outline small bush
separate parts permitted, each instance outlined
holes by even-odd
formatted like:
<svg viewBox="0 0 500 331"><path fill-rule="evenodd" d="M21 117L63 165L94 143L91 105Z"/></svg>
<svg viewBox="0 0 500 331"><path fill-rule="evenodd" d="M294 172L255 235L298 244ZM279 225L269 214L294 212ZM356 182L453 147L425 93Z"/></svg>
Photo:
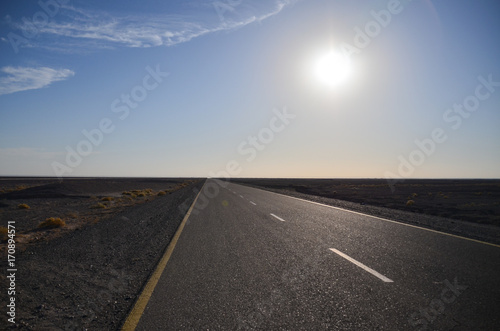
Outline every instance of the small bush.
<svg viewBox="0 0 500 331"><path fill-rule="evenodd" d="M101 203L98 203L91 208L96 209L103 209L107 208L106 205L105 205Z"/></svg>
<svg viewBox="0 0 500 331"><path fill-rule="evenodd" d="M30 206L26 204L19 204L18 207L18 209L30 209Z"/></svg>
<svg viewBox="0 0 500 331"><path fill-rule="evenodd" d="M160 193L159 191L157 195L159 196L163 196L167 194L165 191L160 191Z"/></svg>
<svg viewBox="0 0 500 331"><path fill-rule="evenodd" d="M140 197L153 196L154 194L152 189L144 189L142 190L138 190L126 191L121 194L126 195L127 195L133 198Z"/></svg>
<svg viewBox="0 0 500 331"><path fill-rule="evenodd" d="M64 221L59 218L50 217L45 220L38 225L38 228L57 228L62 227L66 225Z"/></svg>
<svg viewBox="0 0 500 331"><path fill-rule="evenodd" d="M8 237L8 228L1 226L0 227L0 240L6 240Z"/></svg>
<svg viewBox="0 0 500 331"><path fill-rule="evenodd" d="M112 201L115 199L112 197L104 197L100 200L103 201Z"/></svg>
<svg viewBox="0 0 500 331"><path fill-rule="evenodd" d="M412 196L412 198L415 198L419 195L417 193L413 193Z"/></svg>
<svg viewBox="0 0 500 331"><path fill-rule="evenodd" d="M406 206L410 206L414 205L415 201L414 203L414 200L409 200L406 202Z"/></svg>

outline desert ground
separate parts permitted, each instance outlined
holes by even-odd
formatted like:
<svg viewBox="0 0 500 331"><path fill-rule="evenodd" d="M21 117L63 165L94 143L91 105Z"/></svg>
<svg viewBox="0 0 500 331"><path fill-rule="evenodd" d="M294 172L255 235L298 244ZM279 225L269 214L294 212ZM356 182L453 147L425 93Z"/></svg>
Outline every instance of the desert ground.
<svg viewBox="0 0 500 331"><path fill-rule="evenodd" d="M119 328L183 218L204 181L197 179L99 178L73 178L60 181L49 178L2 178L0 182L0 206L1 232L0 254L4 271L0 276L2 305L7 299L8 282L7 277L7 227L10 220L15 225L16 301L16 324L7 323L7 314L1 313L0 324L18 330L72 330L93 329L110 330Z"/></svg>
<svg viewBox="0 0 500 331"><path fill-rule="evenodd" d="M6 321L7 315L2 313L1 324L22 330L41 330L118 329L123 322L148 278L205 181L204 179L150 178L69 178L62 181L52 178L0 178L0 251L3 269L7 270L7 224L14 221L16 232L16 323L12 325ZM391 189L385 180L377 179L233 179L230 181L313 201L493 243L500 243L500 180L407 180ZM9 287L5 272L1 272L0 279L3 289ZM0 297L6 303L8 293L2 289Z"/></svg>
<svg viewBox="0 0 500 331"><path fill-rule="evenodd" d="M30 243L59 235L64 232L71 231L84 225L102 220L127 208L151 201L159 196L166 195L178 189L189 185L192 181L180 179L145 179L137 178L133 179L117 178L111 179L101 178L72 178L61 181L49 178L45 179L17 178L12 179L4 178L0 183L0 215L3 223L14 220L16 224L16 235L18 243ZM49 218L60 218L66 226L49 228L39 225ZM6 227L5 223L0 225Z"/></svg>

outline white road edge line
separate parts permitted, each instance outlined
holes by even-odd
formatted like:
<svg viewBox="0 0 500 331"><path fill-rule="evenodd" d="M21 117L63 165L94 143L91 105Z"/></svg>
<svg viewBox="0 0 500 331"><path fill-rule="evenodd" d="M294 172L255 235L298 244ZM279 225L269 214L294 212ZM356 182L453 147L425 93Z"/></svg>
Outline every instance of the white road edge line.
<svg viewBox="0 0 500 331"><path fill-rule="evenodd" d="M251 204L255 205L257 204L252 201L249 201Z"/></svg>
<svg viewBox="0 0 500 331"><path fill-rule="evenodd" d="M440 231L422 227L402 222L367 214L346 209L329 205L308 200L291 196L270 191L250 186L246 186L254 189L273 194L289 198L314 204L333 209L340 210L345 212L352 213L384 221L418 229L439 234L456 238L470 241L478 243L496 247L500 247L500 245L478 240L457 235ZM240 184L233 184L236 185L244 186L246 185Z"/></svg>
<svg viewBox="0 0 500 331"><path fill-rule="evenodd" d="M242 198L245 198L241 195L238 195Z"/></svg>
<svg viewBox="0 0 500 331"><path fill-rule="evenodd" d="M270 215L283 222L285 222L285 220L271 213Z"/></svg>
<svg viewBox="0 0 500 331"><path fill-rule="evenodd" d="M333 248L330 248L330 250L344 258L360 267L383 281L389 283L394 281L390 279L370 268L360 262L341 252Z"/></svg>

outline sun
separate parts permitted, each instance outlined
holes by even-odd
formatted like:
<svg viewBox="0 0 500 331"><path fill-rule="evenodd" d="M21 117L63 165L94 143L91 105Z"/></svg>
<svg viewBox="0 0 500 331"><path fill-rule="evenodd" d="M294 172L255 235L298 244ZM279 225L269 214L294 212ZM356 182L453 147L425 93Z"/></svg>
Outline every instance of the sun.
<svg viewBox="0 0 500 331"><path fill-rule="evenodd" d="M334 87L339 85L343 83L347 80L350 75L351 71L351 62L349 58L341 53L338 53L333 51L323 56L318 59L314 68L316 77L323 83L330 87Z"/></svg>

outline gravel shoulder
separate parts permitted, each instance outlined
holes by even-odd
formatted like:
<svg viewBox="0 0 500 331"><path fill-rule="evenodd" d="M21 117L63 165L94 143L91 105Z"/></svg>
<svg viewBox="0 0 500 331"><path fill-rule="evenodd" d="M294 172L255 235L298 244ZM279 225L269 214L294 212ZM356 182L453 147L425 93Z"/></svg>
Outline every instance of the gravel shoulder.
<svg viewBox="0 0 500 331"><path fill-rule="evenodd" d="M298 192L291 188L271 188L264 185L257 185L253 184L248 180L242 181L232 180L232 182L290 196L345 209L353 211L367 214L400 222L469 238L495 244L500 244L500 227L488 224L479 224L448 218L405 211L343 200L302 193Z"/></svg>
<svg viewBox="0 0 500 331"><path fill-rule="evenodd" d="M16 278L16 324L12 325L6 321L7 317L5 313L1 314L0 325L10 325L10 329L23 330L114 330L120 327L150 275L204 182L199 181L164 196L160 196L150 201L121 210L93 224L89 224L58 237L27 246L25 250L16 252L17 271ZM2 273L1 278L2 284L7 284L6 274ZM2 291L1 301L6 303L6 291Z"/></svg>

